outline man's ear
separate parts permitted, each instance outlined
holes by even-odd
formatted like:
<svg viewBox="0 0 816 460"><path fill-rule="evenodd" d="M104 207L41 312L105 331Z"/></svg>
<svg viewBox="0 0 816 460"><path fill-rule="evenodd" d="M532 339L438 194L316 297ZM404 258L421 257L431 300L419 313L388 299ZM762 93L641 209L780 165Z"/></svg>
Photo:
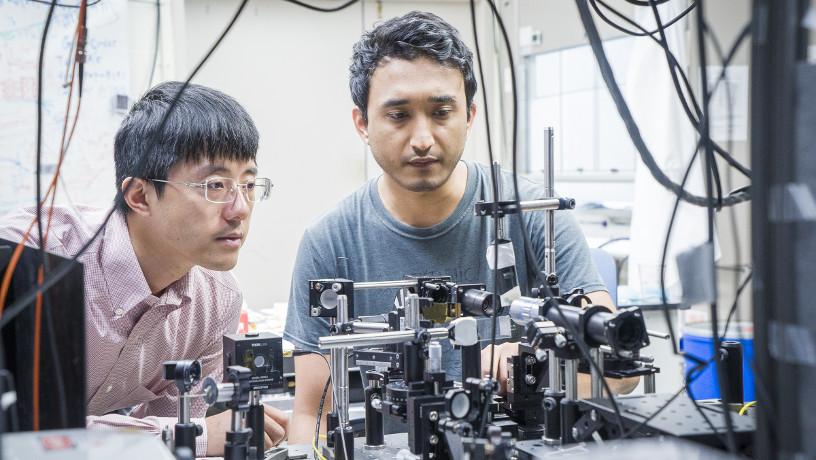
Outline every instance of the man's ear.
<svg viewBox="0 0 816 460"><path fill-rule="evenodd" d="M146 216L150 215L150 204L148 200L148 194L153 192L144 179L128 177L122 181L121 190L123 194L123 198L133 213L140 215Z"/></svg>
<svg viewBox="0 0 816 460"><path fill-rule="evenodd" d="M355 128L358 134L363 141L367 144L369 142L367 126L367 122L364 115L359 107L355 106L352 111L352 117Z"/></svg>
<svg viewBox="0 0 816 460"><path fill-rule="evenodd" d="M477 106L475 102L472 102L469 108L468 113L467 123L467 127L468 131L472 126L477 112Z"/></svg>

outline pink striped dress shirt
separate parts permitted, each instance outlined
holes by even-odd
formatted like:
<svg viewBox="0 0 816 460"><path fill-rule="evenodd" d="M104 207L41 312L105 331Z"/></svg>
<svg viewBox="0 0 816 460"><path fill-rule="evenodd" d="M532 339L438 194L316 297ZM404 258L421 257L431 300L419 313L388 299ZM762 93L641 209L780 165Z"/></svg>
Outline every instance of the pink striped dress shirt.
<svg viewBox="0 0 816 460"><path fill-rule="evenodd" d="M174 427L177 414L177 391L173 382L162 380L162 363L167 360L196 359L201 361L204 376L211 376L220 382L222 377L222 335L237 332L242 300L240 290L231 274L195 267L186 275L172 284L158 297L152 294L134 253L125 219L117 210L100 236L80 258L84 266L86 321L87 399L87 426L91 429L137 429L159 436L165 426ZM76 208L55 207L46 250L67 257L72 257L99 227L107 210L80 206ZM3 217L0 221L0 237L18 242L34 216L34 209L25 209ZM207 447L207 433L203 418L207 407L200 398L191 403L191 417L206 430L197 440L196 455L204 457ZM38 246L35 228L26 244ZM110 413L125 408L133 408L128 416Z"/></svg>

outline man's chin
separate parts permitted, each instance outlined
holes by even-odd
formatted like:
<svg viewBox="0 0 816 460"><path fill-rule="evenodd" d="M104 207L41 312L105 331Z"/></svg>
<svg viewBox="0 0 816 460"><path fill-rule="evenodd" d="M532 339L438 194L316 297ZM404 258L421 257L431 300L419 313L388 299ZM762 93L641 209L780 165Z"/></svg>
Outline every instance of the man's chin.
<svg viewBox="0 0 816 460"><path fill-rule="evenodd" d="M437 178L420 178L422 179L417 179L402 181L400 185L405 189L416 193L431 192L436 190L446 182L444 180Z"/></svg>
<svg viewBox="0 0 816 460"><path fill-rule="evenodd" d="M204 261L198 265L209 270L218 271L228 271L233 269L237 264L237 258L231 258L229 259Z"/></svg>

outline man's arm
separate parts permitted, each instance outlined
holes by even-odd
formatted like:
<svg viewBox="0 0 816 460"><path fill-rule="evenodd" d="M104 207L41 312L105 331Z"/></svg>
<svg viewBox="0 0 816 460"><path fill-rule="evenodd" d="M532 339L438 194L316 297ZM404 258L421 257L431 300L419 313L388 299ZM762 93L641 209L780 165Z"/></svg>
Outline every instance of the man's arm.
<svg viewBox="0 0 816 460"><path fill-rule="evenodd" d="M292 418L288 439L290 444L311 444L314 440L314 432L317 420L317 413L322 393L329 376L329 370L324 358L316 354L311 353L294 357L296 379L295 396ZM325 433L326 423L326 415L331 411L332 397L332 387L330 383L324 401L320 432Z"/></svg>

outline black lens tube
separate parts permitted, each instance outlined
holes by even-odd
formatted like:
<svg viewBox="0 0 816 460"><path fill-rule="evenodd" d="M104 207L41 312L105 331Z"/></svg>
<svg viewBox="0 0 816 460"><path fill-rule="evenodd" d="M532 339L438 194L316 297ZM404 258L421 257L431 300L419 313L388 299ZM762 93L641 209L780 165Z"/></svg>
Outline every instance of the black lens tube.
<svg viewBox="0 0 816 460"><path fill-rule="evenodd" d="M636 306L618 310L613 312L604 306L592 305L586 308L581 308L569 305L560 304L560 312L551 304L557 300L538 299L521 297L511 303L510 315L514 322L521 324L527 324L532 321L538 321L542 319L551 321L558 326L570 330L575 330L587 345L594 348L603 345L609 346L618 352L633 352L649 345L649 339L642 313Z"/></svg>
<svg viewBox="0 0 816 460"><path fill-rule="evenodd" d="M493 302L493 293L484 290L476 289L469 289L463 294L461 301L462 310L466 313L467 316L488 317L492 316L494 313ZM502 314L501 310L498 314Z"/></svg>

